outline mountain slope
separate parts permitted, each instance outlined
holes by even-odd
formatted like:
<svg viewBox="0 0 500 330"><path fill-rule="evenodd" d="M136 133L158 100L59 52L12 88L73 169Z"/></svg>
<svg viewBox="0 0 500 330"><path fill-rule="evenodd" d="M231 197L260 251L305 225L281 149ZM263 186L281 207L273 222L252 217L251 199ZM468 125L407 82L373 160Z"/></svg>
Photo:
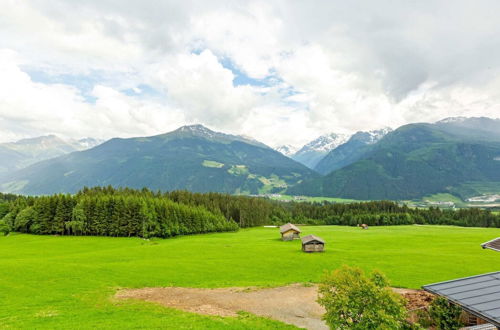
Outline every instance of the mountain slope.
<svg viewBox="0 0 500 330"><path fill-rule="evenodd" d="M166 134L150 137L123 139L113 139L97 147L84 151L74 153L39 163L18 172L7 182L2 185L3 190L31 194L40 194L58 192L74 192L85 186L108 185L138 188L145 187L164 190L183 189L202 192L211 191L234 193L258 193L283 190L296 183L316 176L314 172L259 142L239 136L229 135L212 131L200 125L182 127L175 131Z"/></svg>
<svg viewBox="0 0 500 330"><path fill-rule="evenodd" d="M435 124L412 124L401 127L367 149L359 160L322 178L310 180L290 189L290 193L318 196L330 196L360 199L413 199L436 193L453 191L454 187L473 182L500 182L500 139L497 135L498 130L492 129L490 133L474 134L472 128L462 135L456 127L456 123L447 123L439 122ZM489 124L498 126L500 131L500 123L490 119Z"/></svg>
<svg viewBox="0 0 500 330"><path fill-rule="evenodd" d="M312 169L320 162L323 157L328 154L331 150L336 148L347 141L349 137L348 135L332 133L330 134L321 136L305 145L299 150L290 157L299 162Z"/></svg>
<svg viewBox="0 0 500 330"><path fill-rule="evenodd" d="M314 169L318 172L324 175L348 165L360 159L369 147L371 145L376 143L392 130L389 128L383 128L385 129L363 132L358 132L355 134L346 142L333 149L318 162Z"/></svg>
<svg viewBox="0 0 500 330"><path fill-rule="evenodd" d="M72 152L88 149L103 142L92 138L87 138L79 140L65 140L53 135L39 137L20 140L16 142L6 143L0 144L0 175L6 175L18 169L23 168L40 161L52 158Z"/></svg>

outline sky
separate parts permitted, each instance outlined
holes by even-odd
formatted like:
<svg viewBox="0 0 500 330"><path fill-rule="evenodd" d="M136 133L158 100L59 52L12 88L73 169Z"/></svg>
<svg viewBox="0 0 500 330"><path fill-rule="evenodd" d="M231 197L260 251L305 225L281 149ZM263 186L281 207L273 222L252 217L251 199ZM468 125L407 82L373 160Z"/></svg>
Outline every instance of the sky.
<svg viewBox="0 0 500 330"><path fill-rule="evenodd" d="M0 142L51 134L66 138L94 137L99 138L146 136L164 133L186 124L202 124L214 130L250 136L271 146L288 145L300 146L321 135L334 132L346 134L358 131L400 126L411 122L431 122L454 116L479 116L500 117L500 2L495 0L417 1L313 1L277 0L273 1L109 0L64 1L60 0L2 0L0 19Z"/></svg>

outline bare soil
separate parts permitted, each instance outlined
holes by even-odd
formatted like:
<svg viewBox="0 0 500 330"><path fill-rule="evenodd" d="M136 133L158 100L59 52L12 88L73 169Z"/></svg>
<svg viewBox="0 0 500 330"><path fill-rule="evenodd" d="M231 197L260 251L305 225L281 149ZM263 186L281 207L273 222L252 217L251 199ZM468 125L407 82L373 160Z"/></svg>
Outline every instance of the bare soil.
<svg viewBox="0 0 500 330"><path fill-rule="evenodd" d="M122 299L138 299L161 304L168 307L201 314L227 317L236 316L238 311L246 311L256 315L274 319L303 328L312 329L328 329L327 325L321 318L325 311L317 302L317 286L308 286L301 284L295 284L287 286L272 288L256 288L252 287L242 288L225 288L209 289L170 287L162 288L147 288L120 290L115 297ZM408 309L410 310L429 305L428 293L419 290L393 289L409 300Z"/></svg>
<svg viewBox="0 0 500 330"><path fill-rule="evenodd" d="M427 308L430 304L434 298L434 295L425 291L421 290L404 289L400 288L394 288L393 290L403 296L407 301L406 307L408 311L412 311L420 309Z"/></svg>

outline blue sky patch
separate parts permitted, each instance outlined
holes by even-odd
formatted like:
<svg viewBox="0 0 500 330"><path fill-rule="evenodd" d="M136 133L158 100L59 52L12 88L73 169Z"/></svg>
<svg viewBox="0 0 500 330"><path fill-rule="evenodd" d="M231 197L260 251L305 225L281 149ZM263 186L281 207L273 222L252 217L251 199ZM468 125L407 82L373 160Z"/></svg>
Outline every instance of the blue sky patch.
<svg viewBox="0 0 500 330"><path fill-rule="evenodd" d="M33 82L48 84L62 84L72 86L76 88L80 91L86 102L91 103L95 103L96 99L91 93L95 85L102 81L102 77L98 73L94 73L87 75L82 75L60 74L56 75L52 74L39 70L24 70L30 77Z"/></svg>
<svg viewBox="0 0 500 330"><path fill-rule="evenodd" d="M232 71L235 77L233 81L234 86L245 85L257 86L262 87L268 87L274 85L273 80L274 76L269 76L263 79L256 79L248 76L235 65L230 59L226 57L220 58L220 62L223 67Z"/></svg>

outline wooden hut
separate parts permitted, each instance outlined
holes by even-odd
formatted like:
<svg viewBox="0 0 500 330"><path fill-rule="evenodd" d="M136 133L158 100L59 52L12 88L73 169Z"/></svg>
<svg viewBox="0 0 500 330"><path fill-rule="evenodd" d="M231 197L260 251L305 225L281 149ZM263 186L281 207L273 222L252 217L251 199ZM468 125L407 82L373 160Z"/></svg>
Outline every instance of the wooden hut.
<svg viewBox="0 0 500 330"><path fill-rule="evenodd" d="M363 229L368 229L369 226L366 224L362 224L359 226Z"/></svg>
<svg viewBox="0 0 500 330"><path fill-rule="evenodd" d="M301 238L302 244L302 251L305 252L323 252L324 250L325 241L322 239L314 235L308 235L306 236Z"/></svg>
<svg viewBox="0 0 500 330"><path fill-rule="evenodd" d="M294 225L290 223L281 226L280 229L281 236L283 241L287 241L300 238L300 229Z"/></svg>

